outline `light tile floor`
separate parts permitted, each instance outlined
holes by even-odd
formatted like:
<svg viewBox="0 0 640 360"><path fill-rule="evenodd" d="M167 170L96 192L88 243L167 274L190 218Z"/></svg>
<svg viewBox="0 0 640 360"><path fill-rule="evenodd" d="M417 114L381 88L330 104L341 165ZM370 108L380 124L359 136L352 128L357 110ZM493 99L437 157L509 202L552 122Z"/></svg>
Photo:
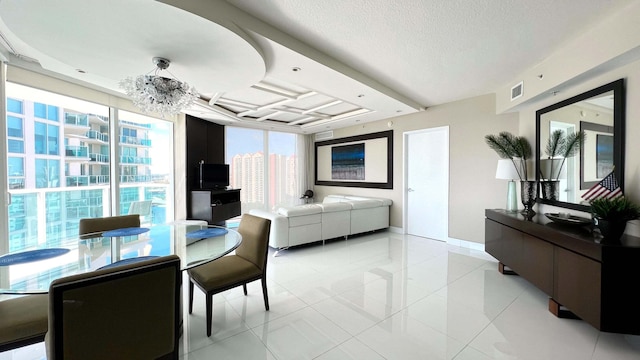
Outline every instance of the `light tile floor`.
<svg viewBox="0 0 640 360"><path fill-rule="evenodd" d="M325 359L440 359L473 360L497 359L620 360L640 359L640 337L600 332L580 320L558 319L548 312L546 295L518 276L504 276L497 271L497 262L485 253L422 238L391 233L385 231L357 237L283 251L276 257L269 257L268 274L270 311L265 312L259 282L250 284L247 298L239 287L214 297L213 335L208 339L205 330L204 295L196 289L193 315L185 314L185 333L180 343L183 360L225 359ZM37 344L10 352L0 353L0 360L43 359L44 345Z"/></svg>

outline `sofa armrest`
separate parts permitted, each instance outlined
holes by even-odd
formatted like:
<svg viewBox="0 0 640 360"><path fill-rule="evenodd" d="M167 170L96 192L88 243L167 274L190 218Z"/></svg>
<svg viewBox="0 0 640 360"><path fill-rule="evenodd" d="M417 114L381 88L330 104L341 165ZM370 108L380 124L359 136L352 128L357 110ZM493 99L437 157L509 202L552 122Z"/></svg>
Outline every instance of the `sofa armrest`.
<svg viewBox="0 0 640 360"><path fill-rule="evenodd" d="M251 209L249 214L271 220L271 225L269 239L269 246L276 249L288 248L289 244L289 222L287 217L279 214L260 209Z"/></svg>

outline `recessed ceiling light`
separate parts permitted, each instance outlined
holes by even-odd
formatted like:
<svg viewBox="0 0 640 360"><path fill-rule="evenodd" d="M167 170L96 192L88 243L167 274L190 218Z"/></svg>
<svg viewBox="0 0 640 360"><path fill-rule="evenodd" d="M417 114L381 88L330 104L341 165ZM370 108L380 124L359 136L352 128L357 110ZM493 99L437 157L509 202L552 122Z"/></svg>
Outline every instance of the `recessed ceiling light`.
<svg viewBox="0 0 640 360"><path fill-rule="evenodd" d="M297 72L303 70L299 67L294 67L293 66L292 71Z"/></svg>

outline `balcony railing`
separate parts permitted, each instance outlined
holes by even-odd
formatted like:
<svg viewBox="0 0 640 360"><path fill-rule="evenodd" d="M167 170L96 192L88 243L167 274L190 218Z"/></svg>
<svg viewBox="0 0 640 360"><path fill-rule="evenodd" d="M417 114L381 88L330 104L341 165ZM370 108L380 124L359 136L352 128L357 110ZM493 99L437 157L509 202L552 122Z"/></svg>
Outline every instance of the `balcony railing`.
<svg viewBox="0 0 640 360"><path fill-rule="evenodd" d="M65 155L68 157L78 157L87 158L88 156L88 147L84 146L65 146Z"/></svg>
<svg viewBox="0 0 640 360"><path fill-rule="evenodd" d="M89 126L88 116L85 114L77 114L65 113L65 124L70 125L80 126L87 127Z"/></svg>
<svg viewBox="0 0 640 360"><path fill-rule="evenodd" d="M81 175L79 176L66 176L66 186L71 187L76 187L93 185L102 184L109 184L109 175Z"/></svg>
<svg viewBox="0 0 640 360"><path fill-rule="evenodd" d="M134 126L140 128L144 128L151 129L151 124L145 124L134 122L123 120L120 121L121 126L126 125Z"/></svg>
<svg viewBox="0 0 640 360"><path fill-rule="evenodd" d="M151 163L151 158L149 157L141 157L125 156L121 156L120 159L120 163L127 164L131 164L150 165Z"/></svg>
<svg viewBox="0 0 640 360"><path fill-rule="evenodd" d="M108 134L97 132L99 131L94 130L90 130L85 134L86 136L87 137L91 139L96 139L104 142L107 143L109 142L109 138Z"/></svg>
<svg viewBox="0 0 640 360"><path fill-rule="evenodd" d="M146 139L129 136L125 136L121 135L120 138L120 143L123 144L134 145L147 146L151 146L151 141L150 139Z"/></svg>
<svg viewBox="0 0 640 360"><path fill-rule="evenodd" d="M120 182L125 183L148 182L151 182L152 178L151 176L145 175L121 175L120 178Z"/></svg>
<svg viewBox="0 0 640 360"><path fill-rule="evenodd" d="M110 158L109 155L102 154L98 153L90 153L89 156L91 162L95 162L108 163Z"/></svg>

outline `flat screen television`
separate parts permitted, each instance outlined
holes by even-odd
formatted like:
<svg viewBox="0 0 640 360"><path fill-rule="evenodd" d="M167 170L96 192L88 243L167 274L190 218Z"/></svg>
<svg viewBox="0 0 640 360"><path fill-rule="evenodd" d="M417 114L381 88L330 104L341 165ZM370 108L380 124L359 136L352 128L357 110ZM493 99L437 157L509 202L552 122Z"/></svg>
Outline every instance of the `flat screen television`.
<svg viewBox="0 0 640 360"><path fill-rule="evenodd" d="M229 178L229 164L209 164L203 163L199 165L199 187L202 189L226 189L230 185Z"/></svg>

